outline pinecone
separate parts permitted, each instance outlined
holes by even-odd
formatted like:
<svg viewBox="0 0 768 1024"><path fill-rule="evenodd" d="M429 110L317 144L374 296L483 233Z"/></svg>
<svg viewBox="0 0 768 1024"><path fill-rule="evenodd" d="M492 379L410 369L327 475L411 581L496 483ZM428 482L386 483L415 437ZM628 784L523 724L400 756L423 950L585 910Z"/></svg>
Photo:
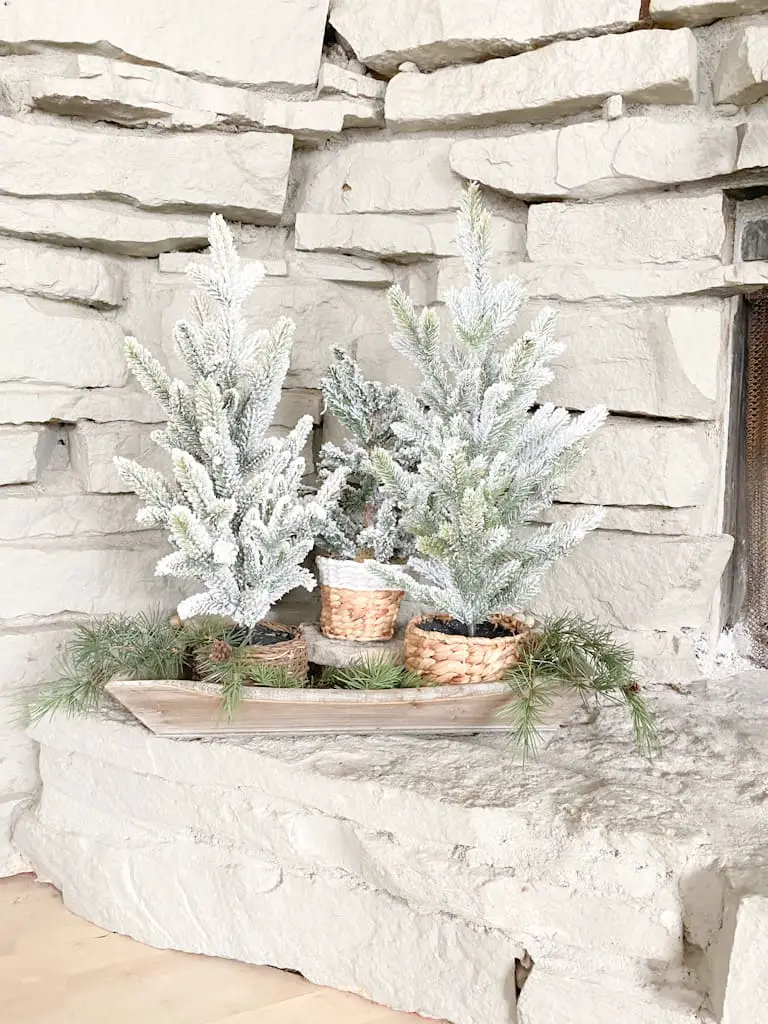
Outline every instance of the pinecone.
<svg viewBox="0 0 768 1024"><path fill-rule="evenodd" d="M211 661L216 662L226 662L231 656L233 648L224 639L217 639L212 642L209 656Z"/></svg>

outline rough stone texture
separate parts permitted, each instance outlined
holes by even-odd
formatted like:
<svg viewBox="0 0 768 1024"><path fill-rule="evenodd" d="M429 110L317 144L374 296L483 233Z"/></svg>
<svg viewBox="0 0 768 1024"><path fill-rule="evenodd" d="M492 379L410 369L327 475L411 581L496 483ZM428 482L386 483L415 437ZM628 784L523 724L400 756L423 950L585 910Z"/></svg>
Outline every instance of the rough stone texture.
<svg viewBox="0 0 768 1024"><path fill-rule="evenodd" d="M99 615L120 610L135 613L153 606L172 608L180 596L178 581L154 576L154 565L168 550L163 538L145 531L112 538L108 545L103 538L96 542L74 538L69 542L40 540L32 544L6 545L3 557L4 570L0 582L0 619L12 619L28 616L53 616L73 614ZM18 586L22 578L25 586Z"/></svg>
<svg viewBox="0 0 768 1024"><path fill-rule="evenodd" d="M672 32L642 32L556 43L533 52L473 65L442 69L430 75L397 74L387 89L385 108L386 122L395 129L457 127L516 121L531 122L596 108L612 94L622 94L625 100L646 103L692 103L696 96L696 43L688 28Z"/></svg>
<svg viewBox="0 0 768 1024"><path fill-rule="evenodd" d="M716 103L750 104L768 94L768 72L765 65L768 60L768 32L764 26L748 25L740 27L729 42L724 51L713 82L714 99Z"/></svg>
<svg viewBox="0 0 768 1024"><path fill-rule="evenodd" d="M0 118L0 191L19 197L113 199L151 209L169 208L177 212L217 211L230 218L272 224L279 219L284 205L292 145L290 136L262 133L151 136L134 133L107 133Z"/></svg>
<svg viewBox="0 0 768 1024"><path fill-rule="evenodd" d="M169 460L166 452L151 441L150 433L161 424L139 425L133 422L122 422L99 424L84 421L77 424L70 434L69 447L73 467L85 491L100 493L124 493L130 490L117 473L112 460L116 455L137 460L143 464L162 471L169 471Z"/></svg>
<svg viewBox="0 0 768 1024"><path fill-rule="evenodd" d="M719 528L719 522L709 506L687 506L673 507L610 505L603 508L604 514L600 528L610 531L624 531L640 534L657 534L695 536L708 536ZM566 503L559 500L556 504L542 512L536 517L536 521L545 523L560 522L572 518L574 514L583 511L583 505ZM715 480L711 484L713 491L716 485Z"/></svg>
<svg viewBox="0 0 768 1024"><path fill-rule="evenodd" d="M663 121L652 117L637 117L611 121L598 121L506 137L467 139L454 143L450 150L450 166L457 173L470 180L477 180L502 193L527 199L546 198L593 198L697 181L731 173L735 170L738 147L738 130L728 123Z"/></svg>
<svg viewBox="0 0 768 1024"><path fill-rule="evenodd" d="M722 303L714 298L693 303L630 305L612 307L604 305L590 306L587 315L579 305L557 305L559 334L567 345L554 362L555 379L542 390L541 397L570 408L584 409L602 402L614 411L674 418L712 419L716 416L718 399L722 393L721 369L724 345Z"/></svg>
<svg viewBox="0 0 768 1024"><path fill-rule="evenodd" d="M135 256L151 257L170 250L203 248L207 243L207 217L203 215L182 215L172 212L155 213L134 208L125 204L100 200L87 201L75 199L63 200L24 198L0 195L0 232L8 235Z"/></svg>
<svg viewBox="0 0 768 1024"><path fill-rule="evenodd" d="M327 61L323 61L320 67L317 86L317 92L319 96L328 95L341 95L364 99L383 100L386 89L386 84L370 76L359 74Z"/></svg>
<svg viewBox="0 0 768 1024"><path fill-rule="evenodd" d="M27 802L27 798L6 797L0 800L0 878L11 876L29 870L29 862L16 851L11 844L11 832L21 807Z"/></svg>
<svg viewBox="0 0 768 1024"><path fill-rule="evenodd" d="M723 1018L723 1024L741 1024L748 1021L752 1024L768 1024L768 978L765 971L765 964L768 953L768 899L763 896L750 896L743 900L738 909L736 928L730 962Z"/></svg>
<svg viewBox="0 0 768 1024"><path fill-rule="evenodd" d="M667 424L611 417L590 441L585 454L557 495L560 501L610 505L695 506L704 503L717 487L718 439L708 425Z"/></svg>
<svg viewBox="0 0 768 1024"><path fill-rule="evenodd" d="M389 258L457 255L455 216L448 214L424 214L417 217L410 217L391 214L320 214L298 213L296 219L296 247L300 250L339 252L362 256L371 255ZM492 236L494 250L498 252L523 253L525 249L525 222L520 220L505 220L498 217L493 221Z"/></svg>
<svg viewBox="0 0 768 1024"><path fill-rule="evenodd" d="M709 621L715 592L732 550L733 540L730 536L690 537L634 534L600 530L591 534L566 558L554 565L532 607L538 613L551 614L575 609L586 618L594 618L623 629L660 630L684 627L701 628Z"/></svg>
<svg viewBox="0 0 768 1024"><path fill-rule="evenodd" d="M693 25L704 24L716 19L757 13L768 10L768 0L650 0L650 14L654 21L664 25Z"/></svg>
<svg viewBox="0 0 768 1024"><path fill-rule="evenodd" d="M120 386L126 382L128 374L122 354L123 331L118 325L97 314L49 300L29 298L17 294L0 292L0 320L3 326L3 344L0 353L0 379L7 382L34 382L82 387Z"/></svg>
<svg viewBox="0 0 768 1024"><path fill-rule="evenodd" d="M122 304L125 294L125 282L122 270L115 262L77 253L65 253L50 247L11 243L0 240L0 288L51 298L68 300L96 307L116 307Z"/></svg>
<svg viewBox="0 0 768 1024"><path fill-rule="evenodd" d="M103 536L141 530L135 519L138 508L138 500L134 495L120 494L89 494L62 492L52 487L44 494L28 487L24 493L4 493L0 502L0 541L7 542L33 537L60 538L81 537L87 534Z"/></svg>
<svg viewBox="0 0 768 1024"><path fill-rule="evenodd" d="M35 482L37 476L37 450L41 435L40 428L11 427L9 428L0 428L0 485L4 485Z"/></svg>
<svg viewBox="0 0 768 1024"><path fill-rule="evenodd" d="M393 0L385 7L373 0L331 0L330 22L352 47L360 61L383 74L393 74L402 62L411 61L424 71L452 64L517 53L526 48L554 39L627 29L638 23L638 9L634 0L593 0L589 5L545 4L538 0L520 0L513 4L499 4L491 0L475 0L470 5L461 0Z"/></svg>
<svg viewBox="0 0 768 1024"><path fill-rule="evenodd" d="M361 257L320 253L296 253L291 255L290 266L290 276L303 276L331 281L365 284L376 286L389 286L393 283L394 277L392 268L380 260Z"/></svg>
<svg viewBox="0 0 768 1024"><path fill-rule="evenodd" d="M172 128L198 129L222 126L290 131L299 142L320 142L348 127L372 127L383 123L383 103L376 100L338 95L331 99L288 101L258 94L251 91L197 81L164 69L82 55L78 60L77 77L41 76L30 81L29 90L32 106L49 112L111 122L128 126L147 125Z"/></svg>
<svg viewBox="0 0 768 1024"><path fill-rule="evenodd" d="M721 259L726 239L726 227L721 193L707 196L659 196L610 200L590 205L544 203L531 206L528 219L528 255L533 262L586 263L602 264L643 262L668 263L712 257Z"/></svg>
<svg viewBox="0 0 768 1024"><path fill-rule="evenodd" d="M448 157L452 142L446 138L429 139L393 139L356 142L343 147L301 155L302 174L295 208L303 213L396 213L415 214L432 213L458 208L464 182L450 169Z"/></svg>
<svg viewBox="0 0 768 1024"><path fill-rule="evenodd" d="M53 421L74 422L80 420L93 420L97 422L110 422L114 420L133 420L137 422L155 422L158 417L158 409L155 401L133 387L116 388L58 387L53 385L23 384L0 384L0 423L20 424ZM123 351L120 344L117 351ZM38 328L44 324L37 323Z"/></svg>
<svg viewBox="0 0 768 1024"><path fill-rule="evenodd" d="M739 153L738 166L739 170L748 170L764 168L768 163L768 120L756 117L749 117Z"/></svg>
<svg viewBox="0 0 768 1024"><path fill-rule="evenodd" d="M296 969L315 982L363 992L380 1003L464 1024L508 1024L515 1011L514 960L526 949L536 963L520 998L519 1016L529 1024L591 1019L649 1024L702 1024L713 1019L701 1010L713 981L706 951L722 936L726 895L766 891L762 865L767 823L759 799L744 800L744 791L761 790L768 732L768 678L761 672L731 681L650 691L661 718L664 754L650 765L634 753L623 709L605 709L593 724L575 722L552 737L539 758L523 770L501 741L338 736L331 752L322 736L187 743L158 739L120 716L91 720L59 720L34 727L33 738L41 743L42 796L14 830L17 849L62 890L66 904L78 914L146 942ZM299 911L314 929L284 927Z"/></svg>
<svg viewBox="0 0 768 1024"><path fill-rule="evenodd" d="M136 0L128 7L118 0L82 0L75 10L67 10L56 0L27 0L20 5L3 6L0 12L0 42L23 45L43 41L112 55L116 52L194 76L252 85L281 85L290 88L314 87L319 67L328 0L266 0L245 10L239 0L223 0L215 5L201 5L195 0Z"/></svg>

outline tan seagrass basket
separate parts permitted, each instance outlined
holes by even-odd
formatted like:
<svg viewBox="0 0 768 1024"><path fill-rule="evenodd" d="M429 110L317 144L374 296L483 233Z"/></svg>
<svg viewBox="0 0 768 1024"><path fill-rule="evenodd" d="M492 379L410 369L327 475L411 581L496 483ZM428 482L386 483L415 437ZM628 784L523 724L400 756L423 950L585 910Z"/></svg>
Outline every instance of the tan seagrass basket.
<svg viewBox="0 0 768 1024"><path fill-rule="evenodd" d="M291 639L279 643L259 645L249 645L246 649L246 659L255 665L271 666L285 669L299 681L306 681L308 674L308 654L306 640L300 628L271 621L265 621L261 623L266 627L290 634Z"/></svg>
<svg viewBox="0 0 768 1024"><path fill-rule="evenodd" d="M319 555L316 560L320 584L321 604L320 628L328 638L358 641L385 641L391 639L394 633L403 591L382 587L381 582L370 570L372 560L358 561L330 558Z"/></svg>
<svg viewBox="0 0 768 1024"><path fill-rule="evenodd" d="M406 668L414 671L433 684L452 684L461 685L501 680L507 669L521 659L523 649L531 634L531 628L519 618L507 615L491 616L491 622L515 631L509 635L497 638L469 637L420 629L420 622L437 619L447 621L451 616L439 614L416 617L410 620L405 630L404 659Z"/></svg>

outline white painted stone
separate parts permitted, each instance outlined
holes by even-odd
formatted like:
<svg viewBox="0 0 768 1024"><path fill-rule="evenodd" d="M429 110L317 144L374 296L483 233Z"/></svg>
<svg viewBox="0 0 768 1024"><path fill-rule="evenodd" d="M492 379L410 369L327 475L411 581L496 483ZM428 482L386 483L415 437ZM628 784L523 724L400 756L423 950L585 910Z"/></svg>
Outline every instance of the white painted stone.
<svg viewBox="0 0 768 1024"><path fill-rule="evenodd" d="M97 422L108 422L116 420L134 420L140 422L155 422L158 417L157 402L133 386L118 388L105 387L91 388L28 384L0 384L0 423L23 424L28 422L43 423L52 420L71 422L81 420L93 420ZM117 348L122 354L122 344Z"/></svg>
<svg viewBox="0 0 768 1024"><path fill-rule="evenodd" d="M3 556L3 573L0 579L0 619L12 619L28 616L48 616L78 613L97 615L118 611L135 613L153 606L172 608L177 602L180 590L178 581L153 576L155 564L168 550L163 540L147 530L137 534L85 542L74 537L67 545L60 540L40 540L24 545L6 545Z"/></svg>
<svg viewBox="0 0 768 1024"><path fill-rule="evenodd" d="M658 23L671 26L704 24L716 19L757 13L768 10L768 0L650 0L650 16Z"/></svg>
<svg viewBox="0 0 768 1024"><path fill-rule="evenodd" d="M673 508L649 506L627 506L618 505L604 507L601 528L610 531L619 531L640 534L660 534L678 536L706 536L717 532L720 524L716 516L708 506L687 506ZM583 510L583 505L559 502L535 516L535 522L550 523L567 521Z"/></svg>
<svg viewBox="0 0 768 1024"><path fill-rule="evenodd" d="M677 418L714 419L723 396L723 384L720 367L725 347L724 313L719 299L707 299L692 303L626 305L622 306L594 305L585 308L577 304L557 306L557 333L566 347L554 360L555 379L541 391L541 398L570 408L583 409L603 402L613 411Z"/></svg>
<svg viewBox="0 0 768 1024"><path fill-rule="evenodd" d="M534 204L529 211L527 244L529 257L533 262L610 264L617 263L668 263L722 256L726 238L726 229L722 196L719 192L706 197L671 195L617 199L588 205L553 203Z"/></svg>
<svg viewBox="0 0 768 1024"><path fill-rule="evenodd" d="M0 292L0 320L3 332L3 343L0 349L0 380L7 382L56 384L83 387L121 386L127 381L128 375L122 352L124 334L119 325L94 312L88 315L85 310L53 301Z"/></svg>
<svg viewBox="0 0 768 1024"><path fill-rule="evenodd" d="M207 245L207 217L203 215L151 212L137 209L122 203L94 200L25 198L0 195L0 230L3 234L72 246L77 246L134 256L155 256L168 250L181 248L196 249Z"/></svg>
<svg viewBox="0 0 768 1024"><path fill-rule="evenodd" d="M631 0L594 0L588 5L548 4L535 0L518 0L513 4L499 4L491 0L475 0L470 4L457 0L393 0L384 7L373 0L331 0L330 23L349 44L363 63L384 74L393 74L402 62L413 62L423 71L452 64L517 53L526 48L559 38L596 34L630 28L638 22L637 5Z"/></svg>
<svg viewBox="0 0 768 1024"><path fill-rule="evenodd" d="M201 5L194 0L159 2L155 0L134 0L129 7L117 0L83 0L75 10L65 10L57 0L27 0L22 6L12 5L0 10L0 42L21 45L43 41L113 55L115 51L146 63L172 68L192 76L252 85L278 85L297 89L316 85L329 0L300 0L289 3L267 0L245 10L239 0L223 0L215 5Z"/></svg>
<svg viewBox="0 0 768 1024"><path fill-rule="evenodd" d="M456 128L471 125L488 125L515 121L532 122L599 107L611 95L622 94L628 102L673 104L694 102L696 95L697 64L695 39L688 28L670 32L641 32L556 43L533 52L473 65L442 69L430 75L395 75L386 91L385 112L387 123L396 129Z"/></svg>
<svg viewBox="0 0 768 1024"><path fill-rule="evenodd" d="M762 117L749 117L747 123L739 153L738 170L764 169L768 164L768 121Z"/></svg>
<svg viewBox="0 0 768 1024"><path fill-rule="evenodd" d="M342 95L366 99L383 100L386 89L386 83L367 75L362 75L341 67L324 59L320 66L317 90L319 96L328 95Z"/></svg>
<svg viewBox="0 0 768 1024"><path fill-rule="evenodd" d="M33 106L45 111L132 126L150 125L173 128L237 127L288 131L304 142L320 142L348 127L371 127L383 124L383 102L337 94L333 99L293 101L266 96L247 90L197 81L164 69L87 56L78 58L78 78L43 76L31 80L29 90Z"/></svg>
<svg viewBox="0 0 768 1024"><path fill-rule="evenodd" d="M522 991L519 1014L531 1024L584 1020L590 1006L599 1020L654 1024L704 1024L708 1017L690 1012L707 998L691 978L683 933L706 945L718 937L723 915L711 911L760 862L764 829L762 806L738 799L746 786L761 786L767 744L768 675L756 673L691 689L650 688L649 695L663 723L664 759L649 767L633 750L624 709L604 709L595 722L562 728L525 772L497 740L337 736L331 752L324 737L265 737L194 744L160 739L126 718L61 719L36 725L31 736L41 744L42 794L37 806L22 817L13 839L38 872L61 888L67 907L101 925L153 944L293 968L319 983L362 991L383 1004L465 1024L507 1024L514 1014L514 961L526 948L536 964ZM323 937L283 926L299 909ZM651 772L653 785L637 787L638 774ZM719 762L717 780L705 769L713 758ZM355 956L353 947L376 951L376 956ZM706 892L691 882L707 874Z"/></svg>
<svg viewBox="0 0 768 1024"><path fill-rule="evenodd" d="M765 65L768 60L768 31L763 25L742 25L737 30L723 51L718 68L713 81L714 98L717 103L751 104L768 94L768 72Z"/></svg>
<svg viewBox="0 0 768 1024"><path fill-rule="evenodd" d="M158 136L136 133L108 133L0 118L0 191L20 197L66 198L79 199L89 196L131 203L150 209L170 208L176 212L216 211L236 219L266 223L277 222L283 210L293 140L286 135L261 133L195 135L186 133Z"/></svg>
<svg viewBox="0 0 768 1024"><path fill-rule="evenodd" d="M299 212L296 217L296 246L297 250L340 252L353 255L392 258L420 256L446 256L458 254L455 216L448 214L424 214L414 217L391 214L313 214ZM523 253L525 249L525 223L520 220L505 220L497 216L493 221L492 244L496 252Z"/></svg>
<svg viewBox="0 0 768 1024"><path fill-rule="evenodd" d="M163 273L185 274L189 266L205 264L209 258L208 247L201 253L194 253L179 251L161 253L158 258L158 269ZM286 260L260 260L264 269L265 276L286 276L288 272ZM237 247L242 259L250 259L249 245ZM255 255L253 259L259 259Z"/></svg>
<svg viewBox="0 0 768 1024"><path fill-rule="evenodd" d="M508 195L524 198L593 198L703 180L735 171L738 146L738 128L727 123L662 121L651 116L610 121L597 121L506 137L467 139L454 143L450 150L450 166L456 173Z"/></svg>
<svg viewBox="0 0 768 1024"><path fill-rule="evenodd" d="M119 476L113 462L115 456L133 459L160 471L170 471L170 462L167 453L151 441L151 433L162 424L142 425L131 422L119 422L100 424L84 421L77 424L70 433L69 446L72 465L85 491L93 493L125 493L131 490Z"/></svg>
<svg viewBox="0 0 768 1024"><path fill-rule="evenodd" d="M602 115L607 120L614 120L624 115L624 106L623 97L620 95L614 95L605 100L602 106Z"/></svg>
<svg viewBox="0 0 768 1024"><path fill-rule="evenodd" d="M297 159L299 170L299 188L295 208L302 213L398 213L413 214L432 213L458 208L464 182L451 171L448 161L452 141L446 138L430 139L384 139L355 142L343 147L300 155Z"/></svg>
<svg viewBox="0 0 768 1024"><path fill-rule="evenodd" d="M768 1024L768 977L765 970L766 958L768 954L768 897L755 895L744 898L738 906L736 929L730 960L722 1024Z"/></svg>
<svg viewBox="0 0 768 1024"><path fill-rule="evenodd" d="M69 253L49 247L0 241L0 288L56 299L65 299L97 307L115 307L121 305L125 296L124 272L116 262L79 253Z"/></svg>
<svg viewBox="0 0 768 1024"><path fill-rule="evenodd" d="M11 830L21 808L26 802L26 798L11 798L0 800L0 878L7 877L29 870L29 862L11 845Z"/></svg>
<svg viewBox="0 0 768 1024"><path fill-rule="evenodd" d="M714 431L706 424L673 424L612 417L590 440L585 454L558 493L558 500L590 504L681 507L702 505L712 493L717 483L718 440Z"/></svg>
<svg viewBox="0 0 768 1024"><path fill-rule="evenodd" d="M307 276L332 281L345 282L383 286L390 286L393 282L393 273L391 267L379 260L360 257L320 253L291 253L290 264L290 276Z"/></svg>
<svg viewBox="0 0 768 1024"><path fill-rule="evenodd" d="M726 535L688 538L659 535L641 535L600 530L591 534L567 557L554 565L532 607L540 614L554 614L569 610L623 629L655 630L682 627L700 628L708 622L715 592L732 550L733 539Z"/></svg>
<svg viewBox="0 0 768 1024"><path fill-rule="evenodd" d="M139 503L135 496L126 494L98 494L62 493L48 490L44 493L3 494L0 503L0 539L4 542L45 537L53 539L125 533L144 529L135 522Z"/></svg>
<svg viewBox="0 0 768 1024"><path fill-rule="evenodd" d="M37 478L37 450L41 435L41 429L32 427L0 428L0 485L5 485L34 482Z"/></svg>

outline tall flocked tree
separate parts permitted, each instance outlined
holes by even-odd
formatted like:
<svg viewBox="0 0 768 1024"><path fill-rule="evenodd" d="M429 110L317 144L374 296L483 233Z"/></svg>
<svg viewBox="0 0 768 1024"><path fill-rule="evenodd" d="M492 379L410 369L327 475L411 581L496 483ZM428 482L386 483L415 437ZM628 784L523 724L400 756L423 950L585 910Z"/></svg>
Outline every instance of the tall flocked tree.
<svg viewBox="0 0 768 1024"><path fill-rule="evenodd" d="M334 360L321 383L327 409L348 432L341 445L325 442L320 452L319 477L322 482L340 467L347 471L346 480L320 534L319 545L333 555L345 559L373 558L381 562L405 558L413 549L413 540L403 527L401 510L395 500L382 489L371 461L372 454L379 448L385 448L397 463L409 469L415 469L414 452L392 432L392 421L399 419L403 392L399 387L366 379L357 363L342 348L334 347Z"/></svg>
<svg viewBox="0 0 768 1024"><path fill-rule="evenodd" d="M418 452L418 469L408 472L383 448L375 453L373 463L390 496L404 509L404 524L415 536L417 553L404 569L377 570L389 584L404 588L415 601L453 616L471 634L494 613L527 609L539 589L548 568L600 523L601 510L593 508L550 526L531 525L552 504L561 483L586 446L585 442L604 420L607 412L600 406L576 416L549 403L537 405L537 392L552 379L550 364L563 347L554 339L554 317L549 311L537 315L528 331L509 344L502 343L516 320L524 296L520 282L512 277L494 286L490 272L491 217L483 206L478 186L472 183L465 192L458 218L458 242L469 276L469 286L450 292L446 303L453 320L454 340L448 345L441 344L438 314L430 307L417 312L408 296L397 286L389 294L396 330L391 343L421 371L420 395L406 397L394 433Z"/></svg>
<svg viewBox="0 0 768 1024"><path fill-rule="evenodd" d="M171 378L158 360L133 337L126 339L126 358L141 387L158 400L168 421L152 438L172 455L173 481L133 460L114 458L120 476L145 503L137 518L144 525L165 527L176 550L159 561L155 573L193 579L202 584L198 592L181 602L178 611L182 619L204 614L228 616L252 632L276 600L295 587L314 588L314 576L302 565L343 481L343 470L329 474L316 496L301 497L301 480L306 468L301 452L312 429L312 418L305 415L285 438L267 437L288 368L295 324L283 317L271 328L250 331L244 315L244 303L265 273L257 261L241 265L230 231L220 215L210 217L210 257L207 263L190 265L188 274L196 284L191 319L177 322L173 340L190 373L188 382Z"/></svg>

